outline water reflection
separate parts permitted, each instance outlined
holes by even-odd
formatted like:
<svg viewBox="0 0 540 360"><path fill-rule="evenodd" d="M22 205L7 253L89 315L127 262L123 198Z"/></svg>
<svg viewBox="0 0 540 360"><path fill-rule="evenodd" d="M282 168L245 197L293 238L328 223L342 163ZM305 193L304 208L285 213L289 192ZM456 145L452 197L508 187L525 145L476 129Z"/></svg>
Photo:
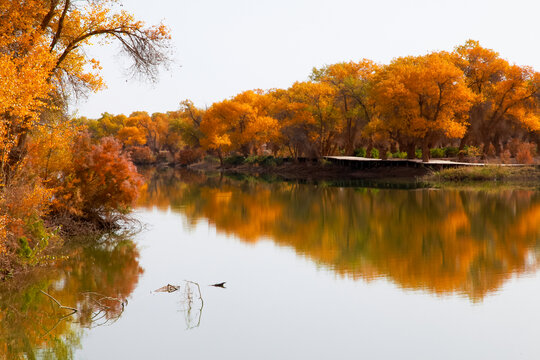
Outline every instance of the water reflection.
<svg viewBox="0 0 540 360"><path fill-rule="evenodd" d="M139 253L133 242L126 240L108 241L93 247L84 246L76 247L70 252L69 257L58 269L49 269L30 275L24 279L18 279L17 283L9 283L0 289L0 359L6 359L72 359L75 350L79 348L83 329L110 324L119 318L127 304L127 299L134 289L142 272L138 261ZM72 311L59 305L76 308L77 312L70 315Z"/></svg>
<svg viewBox="0 0 540 360"><path fill-rule="evenodd" d="M191 225L202 219L207 219L219 232L234 235L246 242L255 242L262 238L269 238L279 244L292 247L298 252L344 276L368 280L383 276L405 289L421 289L441 295L456 293L466 296L473 301L480 301L489 293L498 290L511 276L535 272L537 268L540 234L540 192L531 190L507 190L485 191L419 189L415 190L388 190L368 188L345 188L277 182L269 183L249 179L237 180L221 176L207 176L184 172L168 172L155 175L147 174L151 179L140 204L148 207L171 208L184 214Z"/></svg>

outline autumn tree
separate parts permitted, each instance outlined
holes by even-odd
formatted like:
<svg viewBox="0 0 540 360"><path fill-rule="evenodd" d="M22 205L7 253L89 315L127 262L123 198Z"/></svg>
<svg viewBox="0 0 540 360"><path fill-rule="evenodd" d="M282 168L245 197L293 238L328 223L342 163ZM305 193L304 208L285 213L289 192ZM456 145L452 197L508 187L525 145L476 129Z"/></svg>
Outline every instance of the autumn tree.
<svg viewBox="0 0 540 360"><path fill-rule="evenodd" d="M361 131L369 122L373 118L374 112L374 105L370 95L370 90L372 86L374 77L379 67L371 60L364 59L359 62L345 62L326 66L320 69L314 68L310 80L326 83L330 85L334 88L336 93L335 98L336 106L339 112L342 131L341 136L345 154L352 155L355 148Z"/></svg>
<svg viewBox="0 0 540 360"><path fill-rule="evenodd" d="M308 139L313 145L316 158L333 154L337 147L337 138L342 129L339 120L338 109L335 103L336 89L329 84L321 82L309 82L296 82L289 90L291 101L300 105L297 111L304 112L300 116L307 124L309 130L308 135Z"/></svg>
<svg viewBox="0 0 540 360"><path fill-rule="evenodd" d="M468 141L477 145L483 144L486 152L489 145L493 145L499 155L501 152L501 141L508 141L508 134L516 134L521 130L540 133L540 115L538 110L540 106L540 74L529 67L523 67L512 65L507 61L501 58L497 52L481 47L478 41L470 40L463 45L457 47L453 53L456 65L465 72L467 84L476 96L474 103L470 111L470 120L471 125L461 144L462 148Z"/></svg>
<svg viewBox="0 0 540 360"><path fill-rule="evenodd" d="M247 156L255 151L262 145L277 137L278 125L276 120L268 115L269 98L262 91L245 91L232 99L213 104L206 112L202 120L200 128L205 137L200 141L203 148L216 151L221 161L226 153L233 151L237 151Z"/></svg>
<svg viewBox="0 0 540 360"><path fill-rule="evenodd" d="M45 12L40 2L34 1L25 2L15 1L1 1L0 6L0 69L0 157L1 164L0 173L1 177L0 183L6 184L10 174L24 154L22 147L24 140L21 135L26 134L38 120L39 111L45 106L47 96L54 88L48 79L55 66L55 59L49 50L49 43L46 37L42 36L43 30L37 22L36 16L44 16Z"/></svg>
<svg viewBox="0 0 540 360"><path fill-rule="evenodd" d="M462 138L467 130L467 117L473 98L473 94L466 84L463 71L454 64L449 54L445 53L433 53L425 56L397 58L388 65L382 68L376 77L373 95L376 103L379 116L376 126L381 131L385 132L399 143L402 150L406 150L409 157L414 156L416 146L421 147L423 160L428 162L430 148L443 138Z"/></svg>
<svg viewBox="0 0 540 360"><path fill-rule="evenodd" d="M91 134L94 138L98 139L109 136L117 136L119 132L124 126L126 122L127 118L124 114L115 115L105 112L97 119L78 119L78 122L87 127Z"/></svg>
<svg viewBox="0 0 540 360"><path fill-rule="evenodd" d="M309 134L312 124L312 115L305 110L305 104L297 102L292 98L292 92L287 89L273 89L267 93L271 98L269 110L269 115L276 119L279 125L279 135L276 140L276 146L286 149L292 158L296 158L313 154L315 150L309 139Z"/></svg>
<svg viewBox="0 0 540 360"><path fill-rule="evenodd" d="M196 107L192 101L187 99L180 102L180 109L177 111L167 113L169 120L169 129L167 138L165 141L168 148L173 148L182 143L188 146L195 148L201 147L201 139L203 135L200 129L205 112L205 110Z"/></svg>
<svg viewBox="0 0 540 360"><path fill-rule="evenodd" d="M69 95L78 95L101 89L104 83L99 75L99 64L96 59L89 58L83 49L97 40L104 43L116 40L132 62L131 71L152 78L156 77L157 69L168 60L167 53L169 36L168 29L163 25L148 28L142 21L136 21L132 15L120 9L114 0L93 1L53 0L44 1L32 0L27 1L5 0L0 6L0 33L5 34L0 41L1 81L6 83L0 91L0 114L3 155L2 174L6 183L10 173L15 170L25 154L26 140L40 114L47 108L62 106Z"/></svg>
<svg viewBox="0 0 540 360"><path fill-rule="evenodd" d="M118 131L116 138L120 140L125 147L135 146L142 145L146 144L149 139L152 140L152 134L147 130L151 125L151 119L147 112L134 112L124 119L123 127ZM146 127L142 125L145 123Z"/></svg>
<svg viewBox="0 0 540 360"><path fill-rule="evenodd" d="M168 62L169 29L162 25L148 27L120 8L121 4L114 0L30 0L26 1L6 0L0 2L0 235L0 254L4 248L6 238L17 239L30 234L24 232L29 221L43 225L42 218L49 213L53 204L69 193L81 207L73 206L84 214L87 219L94 218L101 222L112 213L128 205L137 192L137 183L130 160L110 140L91 145L88 149L95 157L79 155L87 161L86 166L98 165L104 170L113 168L117 171L124 171L130 179L104 175L100 181L112 181L113 188L103 189L93 180L87 189L82 189L85 178L81 177L75 182L69 181L76 179L73 152L79 149L74 144L71 120L64 114L70 98L103 88L103 81L99 75L100 65L84 51L92 42L102 44L116 41L132 61L131 71L155 80L158 67ZM70 182L73 191L67 190ZM91 213L98 216L86 216Z"/></svg>

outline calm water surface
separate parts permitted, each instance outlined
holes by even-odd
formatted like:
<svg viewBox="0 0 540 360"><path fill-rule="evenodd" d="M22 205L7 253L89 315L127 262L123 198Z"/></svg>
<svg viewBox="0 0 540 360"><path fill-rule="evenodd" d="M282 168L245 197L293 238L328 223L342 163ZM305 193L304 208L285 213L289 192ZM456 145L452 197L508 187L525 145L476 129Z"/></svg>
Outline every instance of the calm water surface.
<svg viewBox="0 0 540 360"><path fill-rule="evenodd" d="M537 274L540 249L540 191L525 190L476 191L419 189L400 190L258 181L180 172L153 173L135 215L147 227L128 239L106 238L97 247L75 247L62 265L0 290L0 351L4 358L85 359L510 359L536 359L540 357L540 279ZM75 315L57 305L40 290L45 291L63 305L79 309ZM178 292L154 291L168 284L181 286ZM225 281L226 288L208 286Z"/></svg>

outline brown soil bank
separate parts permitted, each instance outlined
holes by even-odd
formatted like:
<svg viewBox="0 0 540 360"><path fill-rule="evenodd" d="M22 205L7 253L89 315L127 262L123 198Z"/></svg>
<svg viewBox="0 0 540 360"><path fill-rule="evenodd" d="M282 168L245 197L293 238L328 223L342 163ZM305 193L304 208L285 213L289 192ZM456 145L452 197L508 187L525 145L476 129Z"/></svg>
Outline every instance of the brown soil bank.
<svg viewBox="0 0 540 360"><path fill-rule="evenodd" d="M195 164L189 167L196 170L213 171L223 171L227 173L234 173L250 175L273 175L284 179L297 180L327 180L350 179L388 179L395 178L406 179L414 181L423 176L427 175L429 170L422 168L413 168L383 167L361 170L333 164L324 162L309 162L297 163L293 162L270 166L264 166L256 164L226 165L221 169L218 164L204 163Z"/></svg>
<svg viewBox="0 0 540 360"><path fill-rule="evenodd" d="M278 165L266 166L254 164L226 165L220 169L219 164L204 162L190 166L191 169L207 171L222 171L226 173L232 173L261 176L276 176L284 179L297 180L331 180L360 179L385 180L396 179L402 181L419 181L436 184L443 183L455 183L485 181L502 182L525 182L531 184L536 183L540 185L540 168L536 166L517 167L492 165L468 167L460 167L434 171L421 167L381 167L365 169L355 169L323 161L321 162L289 162Z"/></svg>

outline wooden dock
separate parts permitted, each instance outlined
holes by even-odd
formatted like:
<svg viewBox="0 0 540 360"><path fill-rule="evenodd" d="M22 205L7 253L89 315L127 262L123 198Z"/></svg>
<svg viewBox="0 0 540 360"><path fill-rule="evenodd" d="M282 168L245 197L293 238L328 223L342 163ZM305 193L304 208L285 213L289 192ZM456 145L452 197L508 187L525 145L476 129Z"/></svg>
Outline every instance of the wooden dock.
<svg viewBox="0 0 540 360"><path fill-rule="evenodd" d="M485 166L490 164L480 163L474 163L458 162L447 160L441 160L435 159L424 162L419 159L389 159L385 160L369 158L348 156L326 156L325 159L333 163L343 166L359 169L367 169L381 167L402 167L425 168L436 170L448 168L479 166ZM500 166L528 166L521 164L503 164Z"/></svg>

